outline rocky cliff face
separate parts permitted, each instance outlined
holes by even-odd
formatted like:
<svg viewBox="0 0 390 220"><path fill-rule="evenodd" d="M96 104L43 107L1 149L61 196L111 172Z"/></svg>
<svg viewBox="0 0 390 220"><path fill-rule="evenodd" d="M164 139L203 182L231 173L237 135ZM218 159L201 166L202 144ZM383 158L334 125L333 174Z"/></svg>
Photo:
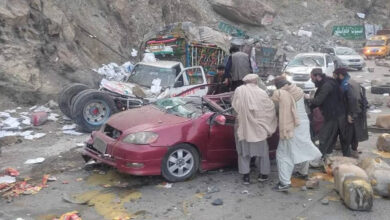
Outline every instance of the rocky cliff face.
<svg viewBox="0 0 390 220"><path fill-rule="evenodd" d="M95 86L101 79L90 70L105 63L114 62L120 63L130 60L135 62L139 57L131 57L131 51L134 47L137 51L150 30L158 28L174 22L190 21L197 24L213 27L217 27L219 20L237 26L253 36L261 38L264 42L280 48L285 48L286 44L293 44L296 51L305 50L312 44L321 43L317 38L324 40L329 34L322 24L328 20L349 23L358 22L353 20L354 13L362 10L354 4L340 3L340 1L311 1L289 0L274 1L250 0L252 6L249 11L247 5L237 4L238 0L195 0L74 0L70 1L56 0L1 0L0 5L0 95L4 95L17 102L30 104L40 101L44 101L54 97L62 86L70 82L80 82ZM373 7L369 4L363 8L369 8L369 15L381 22L388 19L390 5L388 0L377 0ZM262 17L256 18L257 13L261 15L271 14L276 17L270 26L253 26L252 19L258 25ZM300 28L319 31L311 39L306 39L293 35ZM236 15L233 19L220 10L216 10L211 3L228 6L231 12Z"/></svg>

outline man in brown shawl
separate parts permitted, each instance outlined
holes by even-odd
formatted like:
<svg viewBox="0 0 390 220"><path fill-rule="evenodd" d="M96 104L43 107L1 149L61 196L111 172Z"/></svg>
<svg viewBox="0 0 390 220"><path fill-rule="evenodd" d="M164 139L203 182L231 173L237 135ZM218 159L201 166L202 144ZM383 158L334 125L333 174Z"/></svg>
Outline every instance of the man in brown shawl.
<svg viewBox="0 0 390 220"><path fill-rule="evenodd" d="M274 104L265 91L258 86L258 82L259 78L257 74L248 74L243 79L244 84L236 89L233 98L232 105L237 114L236 131L236 148L238 155L238 163L239 173L244 175L243 178L244 184L249 184L250 180L249 176L250 170L250 162L252 157L256 157L257 166L260 168L259 181L266 181L270 172L270 166L268 145L266 139L275 132L277 125Z"/></svg>
<svg viewBox="0 0 390 220"><path fill-rule="evenodd" d="M294 170L294 166L299 164L298 168L299 168L295 176L306 179L308 175L309 166L308 162L321 157L321 153L311 141L309 120L305 110L304 101L304 92L298 87L290 83L283 77L277 77L274 82L277 89L273 94L272 100L278 103L279 109L279 128L280 138L276 155L277 164L278 166L279 182L273 189L277 191L287 191L291 183L291 176Z"/></svg>

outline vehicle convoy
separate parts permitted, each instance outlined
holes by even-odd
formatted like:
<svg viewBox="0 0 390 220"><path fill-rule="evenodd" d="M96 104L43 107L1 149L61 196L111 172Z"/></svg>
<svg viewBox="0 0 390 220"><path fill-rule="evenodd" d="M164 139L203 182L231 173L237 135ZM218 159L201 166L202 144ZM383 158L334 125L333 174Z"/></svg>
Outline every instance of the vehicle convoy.
<svg viewBox="0 0 390 220"><path fill-rule="evenodd" d="M198 96L206 95L208 91L206 76L201 66L185 68L180 62L166 61L149 62L148 64L143 62L136 64L128 77L123 82L111 81L104 79L101 81L99 89L90 89L85 85L77 83L69 85L60 92L58 100L61 111L67 116L74 120L82 129L88 132L99 129L107 120L113 114L120 111L142 106L161 98L168 97L193 95Z"/></svg>
<svg viewBox="0 0 390 220"><path fill-rule="evenodd" d="M333 59L335 66L335 68L339 68L342 67L355 69L360 70L362 70L365 66L366 65L363 57L359 55L356 51L351 48L345 47L332 47L328 48L323 48L321 51L325 53L328 53Z"/></svg>
<svg viewBox="0 0 390 220"><path fill-rule="evenodd" d="M310 92L315 90L315 86L311 79L311 75L310 77L311 71L315 68L321 68L324 73L329 76L332 76L335 69L335 66L332 58L329 54L323 53L302 53L295 56L293 60L288 63L283 72L288 80L304 90L304 92Z"/></svg>
<svg viewBox="0 0 390 220"><path fill-rule="evenodd" d="M140 108L132 109L113 115L100 130L92 133L83 150L83 156L86 161L93 159L115 167L118 171L134 175L161 175L167 180L171 182L183 181L195 175L199 170L204 171L236 164L237 155L235 145L234 125L235 119L232 113L231 100L233 92L215 95L178 97L160 99L149 105ZM270 156L274 158L279 139L277 132L268 139Z"/></svg>
<svg viewBox="0 0 390 220"><path fill-rule="evenodd" d="M390 55L390 35L375 35L377 36L370 37L367 41L363 50L364 55L368 58L375 57L385 57L389 55Z"/></svg>

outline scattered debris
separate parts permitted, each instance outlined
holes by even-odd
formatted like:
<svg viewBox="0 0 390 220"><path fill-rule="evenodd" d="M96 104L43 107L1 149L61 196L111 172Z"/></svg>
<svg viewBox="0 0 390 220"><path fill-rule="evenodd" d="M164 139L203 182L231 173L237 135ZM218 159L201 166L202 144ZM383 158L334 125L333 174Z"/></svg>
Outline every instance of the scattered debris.
<svg viewBox="0 0 390 220"><path fill-rule="evenodd" d="M318 189L319 187L319 180L315 178L313 178L309 179L308 181L306 181L305 185L307 188L308 189Z"/></svg>
<svg viewBox="0 0 390 220"><path fill-rule="evenodd" d="M64 130L63 133L65 134L78 136L83 135L83 133L75 131L76 130Z"/></svg>
<svg viewBox="0 0 390 220"><path fill-rule="evenodd" d="M48 113L51 112L51 109L47 107L43 106L39 106L39 107L34 108L33 112L44 112Z"/></svg>
<svg viewBox="0 0 390 220"><path fill-rule="evenodd" d="M2 184L7 184L16 182L16 178L13 176L7 175L3 175L5 176L0 176L0 191L2 188Z"/></svg>
<svg viewBox="0 0 390 220"><path fill-rule="evenodd" d="M11 176L15 177L20 175L19 171L13 168L6 168L5 171L6 174Z"/></svg>
<svg viewBox="0 0 390 220"><path fill-rule="evenodd" d="M213 193L220 192L220 189L218 187L214 186L210 187L208 187L207 190L207 194L212 194Z"/></svg>
<svg viewBox="0 0 390 220"><path fill-rule="evenodd" d="M321 204L324 205L328 205L329 204L329 200L325 198L321 200Z"/></svg>
<svg viewBox="0 0 390 220"><path fill-rule="evenodd" d="M301 191L307 191L307 187L306 186L302 186L301 189Z"/></svg>
<svg viewBox="0 0 390 220"><path fill-rule="evenodd" d="M173 184L171 183L164 182L162 183L157 185L157 187L162 188L164 188L168 189L172 188Z"/></svg>
<svg viewBox="0 0 390 220"><path fill-rule="evenodd" d="M50 100L47 104L50 109L55 109L59 107L58 103L53 100Z"/></svg>
<svg viewBox="0 0 390 220"><path fill-rule="evenodd" d="M80 217L78 212L76 211L71 211L73 212L69 212L62 215L58 218L54 218L53 220L82 220L82 218Z"/></svg>
<svg viewBox="0 0 390 220"><path fill-rule="evenodd" d="M49 182L52 182L57 181L57 178L53 176L49 176L48 179Z"/></svg>
<svg viewBox="0 0 390 220"><path fill-rule="evenodd" d="M103 75L105 79L110 80L118 81L122 81L124 79L128 76L129 76L134 66L131 62L126 62L120 66L119 65L115 63L103 64L104 65L100 68L96 70L97 69L93 69L93 71L97 72L99 75Z"/></svg>
<svg viewBox="0 0 390 220"><path fill-rule="evenodd" d="M50 113L48 117L48 120L55 121L57 121L59 116L59 115L55 113Z"/></svg>
<svg viewBox="0 0 390 220"><path fill-rule="evenodd" d="M297 35L301 37L304 36L311 38L312 36L312 32L303 30L302 29L298 31L297 34Z"/></svg>
<svg viewBox="0 0 390 220"><path fill-rule="evenodd" d="M48 119L48 113L43 111L39 112L35 112L31 114L31 120L33 125L35 126L39 126L45 123Z"/></svg>
<svg viewBox="0 0 390 220"><path fill-rule="evenodd" d="M41 163L46 159L42 157L38 157L40 158L30 159L27 160L27 162L26 160L24 164L34 164Z"/></svg>
<svg viewBox="0 0 390 220"><path fill-rule="evenodd" d="M371 110L368 112L373 113L380 113L383 111L379 109L373 109L375 110Z"/></svg>
<svg viewBox="0 0 390 220"><path fill-rule="evenodd" d="M73 130L78 126L76 124L72 124L70 125L64 125L62 129L63 130Z"/></svg>
<svg viewBox="0 0 390 220"><path fill-rule="evenodd" d="M25 139L29 140L38 139L45 136L47 134L43 133L37 133L33 135L28 135L24 137Z"/></svg>
<svg viewBox="0 0 390 220"><path fill-rule="evenodd" d="M223 200L218 198L219 199L215 199L212 203L212 205L216 206L220 206L223 205Z"/></svg>
<svg viewBox="0 0 390 220"><path fill-rule="evenodd" d="M241 191L241 194L249 194L249 191L248 190L245 190Z"/></svg>
<svg viewBox="0 0 390 220"><path fill-rule="evenodd" d="M33 185L26 182L29 180L26 180L18 182L11 183L4 185L5 186L0 185L0 192L3 193L2 197L11 199L10 198L18 196L21 194L26 195L35 194L39 192L43 187L47 187L47 181L49 177L49 175L44 175L40 184L36 185Z"/></svg>

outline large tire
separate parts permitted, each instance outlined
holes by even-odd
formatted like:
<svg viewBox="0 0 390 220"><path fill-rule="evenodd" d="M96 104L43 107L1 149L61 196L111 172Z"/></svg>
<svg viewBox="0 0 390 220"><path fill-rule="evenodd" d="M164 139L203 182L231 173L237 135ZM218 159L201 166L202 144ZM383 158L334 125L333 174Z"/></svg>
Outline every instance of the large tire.
<svg viewBox="0 0 390 220"><path fill-rule="evenodd" d="M372 86L371 89L371 93L374 94L379 94L390 93L390 87L382 87Z"/></svg>
<svg viewBox="0 0 390 220"><path fill-rule="evenodd" d="M180 144L171 148L170 148L164 157L161 167L162 171L162 175L167 181L172 182L178 182L186 180L194 176L197 172L199 168L199 160L200 162L199 154L195 148L190 145L186 144ZM181 174L180 172L181 169Z"/></svg>
<svg viewBox="0 0 390 220"><path fill-rule="evenodd" d="M89 87L83 84L77 83L73 83L75 84L70 84L64 87L58 96L58 101L59 107L63 114L70 118L72 118L71 115L71 103L73 98L79 93L89 88Z"/></svg>
<svg viewBox="0 0 390 220"><path fill-rule="evenodd" d="M78 96L74 101L72 108L72 117L76 124L78 124L83 130L87 132L91 132L100 128L108 119L111 115L117 112L117 109L114 100L107 94L103 92L96 90L87 90Z"/></svg>
<svg viewBox="0 0 390 220"><path fill-rule="evenodd" d="M77 99L81 96L87 93L95 92L98 90L94 89L88 89L84 90L80 92L71 99L70 109L71 115L71 117L70 118L74 120L75 118L73 114L74 110L73 111L73 107Z"/></svg>

